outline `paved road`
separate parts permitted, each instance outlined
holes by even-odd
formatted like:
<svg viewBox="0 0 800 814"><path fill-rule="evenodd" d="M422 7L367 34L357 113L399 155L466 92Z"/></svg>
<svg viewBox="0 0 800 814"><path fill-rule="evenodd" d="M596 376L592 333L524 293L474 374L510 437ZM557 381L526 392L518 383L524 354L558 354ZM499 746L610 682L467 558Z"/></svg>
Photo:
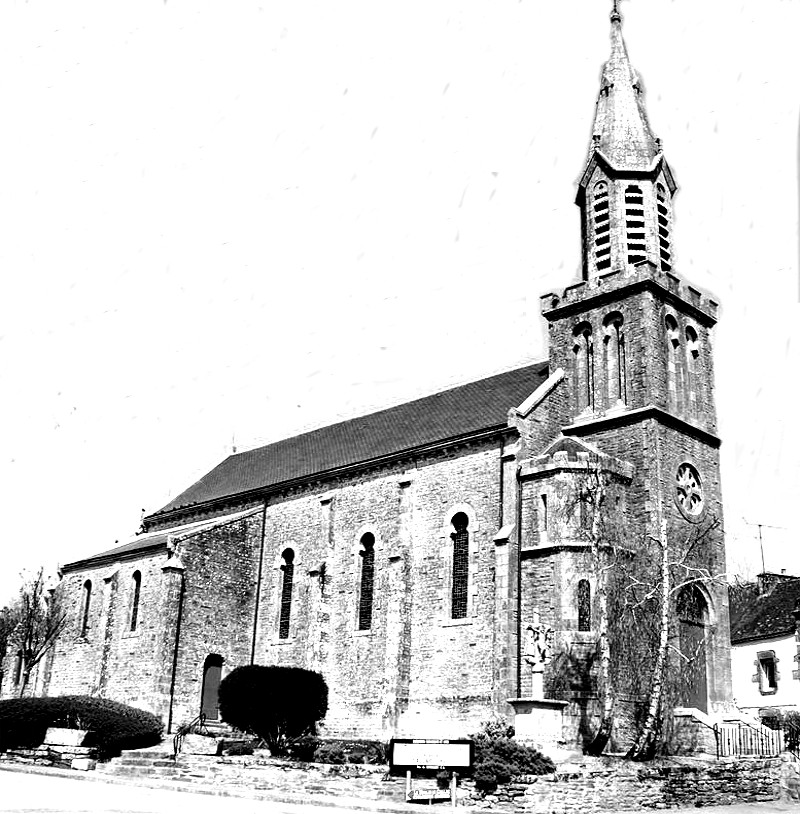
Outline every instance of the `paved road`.
<svg viewBox="0 0 800 814"><path fill-rule="evenodd" d="M186 812L197 814L302 814L309 812L316 814L344 814L348 810L326 807L297 805L267 801L216 796L109 783L97 781L6 771L0 771L0 812L11 814L154 814Z"/></svg>
<svg viewBox="0 0 800 814"><path fill-rule="evenodd" d="M303 805L147 788L140 786L42 774L0 770L0 811L4 814L174 814L185 811L197 814L293 814L352 814L353 809L314 805ZM788 812L800 813L800 804L779 803L775 802L714 807L704 809L710 814L784 814ZM669 809L669 814L697 814L698 808ZM449 806L439 806L435 809L444 814L451 810ZM426 807L419 812L430 810Z"/></svg>

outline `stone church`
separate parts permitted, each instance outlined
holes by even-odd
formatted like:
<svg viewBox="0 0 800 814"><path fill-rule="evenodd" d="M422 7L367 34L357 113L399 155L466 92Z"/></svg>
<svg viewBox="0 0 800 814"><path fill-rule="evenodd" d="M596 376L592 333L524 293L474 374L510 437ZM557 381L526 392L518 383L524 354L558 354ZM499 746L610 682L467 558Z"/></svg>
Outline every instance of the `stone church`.
<svg viewBox="0 0 800 814"><path fill-rule="evenodd" d="M234 667L253 663L302 666L322 672L330 688L330 706L324 729L328 735L386 738L392 735L464 736L494 715L512 716L509 700L531 695L526 643L536 624L547 630L550 653L597 641L598 577L586 540L566 521L565 496L591 465L615 486L615 510L624 521L630 550L650 534L683 541L700 524L722 514L711 336L719 306L681 277L673 257L673 174L648 122L641 85L628 59L618 12L611 15L611 53L602 73L593 131L575 202L581 211L582 271L579 281L541 298L541 312L548 325L549 356L543 361L229 457L144 522L141 532L121 546L64 566L60 588L69 623L32 685L41 694L91 693L158 713L170 731L203 713L215 721L218 682ZM701 649L698 679L680 701L710 715L730 708L729 620L725 587L699 586L693 628ZM716 529L704 541L703 561L719 574L725 571L724 536ZM3 695L14 695L14 653L10 653Z"/></svg>

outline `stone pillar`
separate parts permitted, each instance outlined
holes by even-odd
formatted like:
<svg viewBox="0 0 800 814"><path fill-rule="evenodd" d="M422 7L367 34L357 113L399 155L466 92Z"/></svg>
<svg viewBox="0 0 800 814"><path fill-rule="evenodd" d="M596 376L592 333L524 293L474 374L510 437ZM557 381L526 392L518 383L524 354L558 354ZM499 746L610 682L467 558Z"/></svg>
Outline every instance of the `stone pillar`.
<svg viewBox="0 0 800 814"><path fill-rule="evenodd" d="M101 618L103 623L101 656L97 679L95 693L104 698L108 681L109 669L108 663L112 650L115 617L116 611L119 576L119 566L115 566L112 572L104 577L103 605Z"/></svg>
<svg viewBox="0 0 800 814"><path fill-rule="evenodd" d="M175 701L175 690L179 676L179 652L184 585L185 568L179 556L173 553L162 568L162 582L161 599L158 616L162 624L160 637L156 640L158 668L156 674L154 692L154 713L161 716L166 723L166 733L173 731L173 720ZM186 665L183 669L191 669L191 665ZM197 705L199 712L200 698Z"/></svg>
<svg viewBox="0 0 800 814"><path fill-rule="evenodd" d="M511 541L515 526L511 524L503 527L494 538L495 548L495 593L493 659L493 703L495 714L506 717L511 713L506 700L515 695L516 673L516 619L517 613L516 604L517 564L516 551Z"/></svg>
<svg viewBox="0 0 800 814"><path fill-rule="evenodd" d="M388 565L386 581L386 640L384 666L384 690L383 729L387 737L397 734L401 714L407 708L410 674L411 597L410 571L413 513L413 471L400 476L398 484L400 490L399 523L397 537L387 554Z"/></svg>

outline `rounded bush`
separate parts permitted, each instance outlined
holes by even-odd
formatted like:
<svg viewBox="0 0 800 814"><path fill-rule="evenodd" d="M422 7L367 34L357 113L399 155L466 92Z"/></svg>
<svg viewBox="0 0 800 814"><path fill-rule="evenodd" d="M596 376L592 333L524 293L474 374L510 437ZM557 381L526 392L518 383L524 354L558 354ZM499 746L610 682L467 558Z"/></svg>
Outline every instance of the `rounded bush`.
<svg viewBox="0 0 800 814"><path fill-rule="evenodd" d="M157 717L148 712L106 699L83 696L40 697L0 700L0 750L39 746L44 740L48 727L60 727L80 729L89 731L85 745L95 747L101 757L114 756L124 749L132 749L155 745L161 741L163 725Z"/></svg>
<svg viewBox="0 0 800 814"><path fill-rule="evenodd" d="M221 720L240 730L256 734L266 742L273 755L286 754L292 741L306 734L313 734L317 723L327 713L328 697L327 685L319 673L300 668L256 665L237 667L221 681L218 695Z"/></svg>

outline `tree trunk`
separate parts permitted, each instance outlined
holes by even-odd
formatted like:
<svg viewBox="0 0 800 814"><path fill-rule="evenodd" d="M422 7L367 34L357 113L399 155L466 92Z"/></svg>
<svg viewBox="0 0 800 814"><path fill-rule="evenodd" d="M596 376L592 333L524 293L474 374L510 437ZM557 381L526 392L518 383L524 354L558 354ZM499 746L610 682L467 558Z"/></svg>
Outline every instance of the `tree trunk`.
<svg viewBox="0 0 800 814"><path fill-rule="evenodd" d="M598 681L602 704L600 723L593 739L585 750L589 755L600 755L607 746L613 727L613 716L616 699L612 688L609 631L608 594L605 573L602 566L599 542L599 532L600 510L605 498L605 485L601 482L595 494L594 516L592 520L591 539L596 571L598 575L597 592L599 615L598 621L599 633L598 643L599 669Z"/></svg>
<svg viewBox="0 0 800 814"><path fill-rule="evenodd" d="M659 642L650 693L650 701L643 726L636 741L627 754L628 758L634 760L646 760L652 758L655 751L659 717L661 710L667 660L669 636L670 606L670 581L666 532L666 525L663 521L660 538L661 558L660 593L661 608L659 634Z"/></svg>

